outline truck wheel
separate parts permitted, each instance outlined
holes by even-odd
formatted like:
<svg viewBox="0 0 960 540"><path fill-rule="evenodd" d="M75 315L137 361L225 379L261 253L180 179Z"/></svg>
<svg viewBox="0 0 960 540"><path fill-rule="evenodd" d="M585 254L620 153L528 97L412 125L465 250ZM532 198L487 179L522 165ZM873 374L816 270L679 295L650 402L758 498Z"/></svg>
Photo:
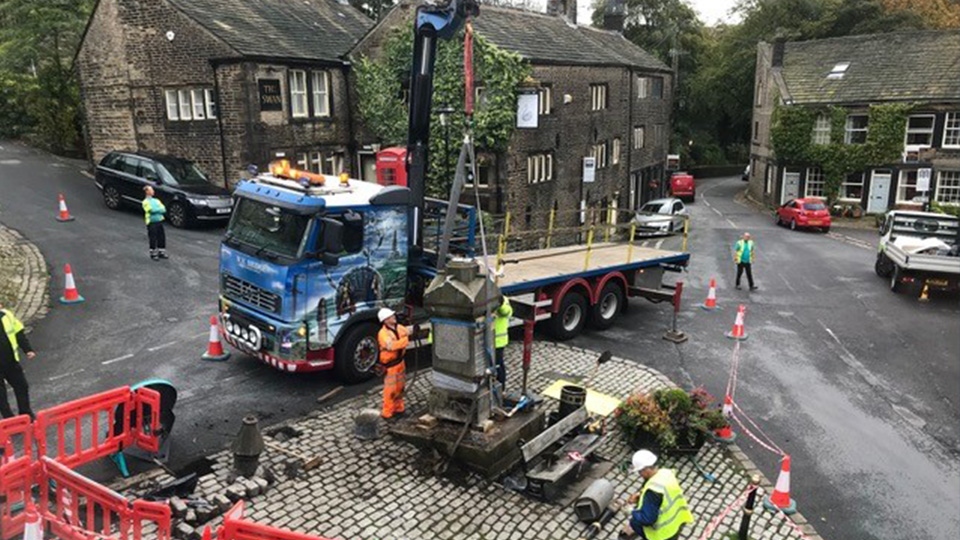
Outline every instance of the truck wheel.
<svg viewBox="0 0 960 540"><path fill-rule="evenodd" d="M875 272L879 277L888 278L893 271L893 265L887 256L882 253L878 253L875 265Z"/></svg>
<svg viewBox="0 0 960 540"><path fill-rule="evenodd" d="M563 341L571 339L580 334L586 322L588 304L585 298L581 293L571 291L566 294L561 301L559 309L550 319L550 332L555 339L559 341Z"/></svg>
<svg viewBox="0 0 960 540"><path fill-rule="evenodd" d="M592 307L590 323L593 328L602 330L611 327L622 310L624 303L624 295L621 287L616 283L611 281L605 284L599 295L598 302Z"/></svg>
<svg viewBox="0 0 960 540"><path fill-rule="evenodd" d="M890 288L892 292L897 293L901 292L902 288L901 278L902 274L900 268L895 266L891 273L891 277Z"/></svg>
<svg viewBox="0 0 960 540"><path fill-rule="evenodd" d="M336 347L335 360L335 370L339 379L345 383L352 384L363 382L374 376L372 368L379 359L379 347L377 337L379 326L372 322L363 322L350 327Z"/></svg>

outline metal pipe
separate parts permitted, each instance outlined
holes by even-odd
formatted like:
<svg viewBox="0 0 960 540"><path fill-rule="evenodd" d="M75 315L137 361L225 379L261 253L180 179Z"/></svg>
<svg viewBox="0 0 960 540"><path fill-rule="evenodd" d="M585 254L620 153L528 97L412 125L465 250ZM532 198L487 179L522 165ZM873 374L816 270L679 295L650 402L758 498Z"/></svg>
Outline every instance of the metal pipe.
<svg viewBox="0 0 960 540"><path fill-rule="evenodd" d="M689 227L690 218L686 217L684 220L683 238L681 251L687 252L687 247Z"/></svg>
<svg viewBox="0 0 960 540"><path fill-rule="evenodd" d="M551 247L552 237L556 214L556 209L552 207L549 214L548 231L547 230L546 248L548 249Z"/></svg>
<svg viewBox="0 0 960 540"><path fill-rule="evenodd" d="M738 534L738 540L748 540L748 535L751 518L754 510L758 484L760 479L758 475L753 475L750 480L750 487L752 488L748 496L743 510L743 514Z"/></svg>
<svg viewBox="0 0 960 540"><path fill-rule="evenodd" d="M587 248L585 256L584 267L584 271L587 271L589 268L590 257L592 250L592 246L594 235L594 228L595 227L591 226L588 232L587 243Z"/></svg>
<svg viewBox="0 0 960 540"><path fill-rule="evenodd" d="M628 264L632 262L632 257L634 246L636 227L636 223L631 223L628 249L627 262Z"/></svg>

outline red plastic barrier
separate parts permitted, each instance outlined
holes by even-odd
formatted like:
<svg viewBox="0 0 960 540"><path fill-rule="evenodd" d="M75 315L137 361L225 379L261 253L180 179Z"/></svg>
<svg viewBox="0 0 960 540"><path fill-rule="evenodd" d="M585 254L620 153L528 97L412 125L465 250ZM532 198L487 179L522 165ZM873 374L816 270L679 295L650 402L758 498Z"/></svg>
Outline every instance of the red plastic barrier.
<svg viewBox="0 0 960 540"><path fill-rule="evenodd" d="M239 501L233 508L224 515L224 519L216 534L217 540L330 540L323 537L313 536L245 521L242 516L244 507L243 501Z"/></svg>
<svg viewBox="0 0 960 540"><path fill-rule="evenodd" d="M132 393L129 387L122 387L65 403L42 411L38 415L35 423L36 437L40 455L50 457L70 468L113 454L133 444L148 451L156 451L159 444L157 433L159 426L159 393L147 388L142 388ZM149 418L145 419L148 406ZM55 447L50 440L55 438Z"/></svg>
<svg viewBox="0 0 960 540"><path fill-rule="evenodd" d="M21 415L7 419L0 419L0 466L19 456L28 455L32 449L33 435L33 431L31 419L28 415ZM20 452L17 452L17 441L19 441Z"/></svg>
<svg viewBox="0 0 960 540"><path fill-rule="evenodd" d="M45 456L41 458L44 481L39 482L41 497L38 505L44 519L49 525L50 532L58 538L83 540L104 537L129 538L131 515L127 500L121 495L71 470L66 466ZM55 503L49 503L52 489Z"/></svg>
<svg viewBox="0 0 960 540"><path fill-rule="evenodd" d="M151 528L144 526L152 523L155 530L150 534L149 538L157 540L169 540L171 537L171 509L167 504L156 502L152 502L141 500L135 500L132 505L132 527L134 540L140 540L148 537L143 533Z"/></svg>
<svg viewBox="0 0 960 540"><path fill-rule="evenodd" d="M23 532L24 517L22 504L30 494L31 487L34 483L34 471L32 463L33 429L31 418L25 414L12 418L0 420L0 539L7 540L18 536ZM16 505L17 511L12 510Z"/></svg>

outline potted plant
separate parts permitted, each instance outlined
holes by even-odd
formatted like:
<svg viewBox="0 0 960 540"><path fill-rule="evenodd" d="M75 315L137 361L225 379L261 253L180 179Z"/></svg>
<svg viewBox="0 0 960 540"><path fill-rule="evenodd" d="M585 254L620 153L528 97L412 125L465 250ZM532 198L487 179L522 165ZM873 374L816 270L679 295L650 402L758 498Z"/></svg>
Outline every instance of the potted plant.
<svg viewBox="0 0 960 540"><path fill-rule="evenodd" d="M670 447L675 444L668 415L658 404L653 395L645 393L637 393L628 397L614 412L615 419L627 443L634 449L645 448L656 452L663 448Z"/></svg>

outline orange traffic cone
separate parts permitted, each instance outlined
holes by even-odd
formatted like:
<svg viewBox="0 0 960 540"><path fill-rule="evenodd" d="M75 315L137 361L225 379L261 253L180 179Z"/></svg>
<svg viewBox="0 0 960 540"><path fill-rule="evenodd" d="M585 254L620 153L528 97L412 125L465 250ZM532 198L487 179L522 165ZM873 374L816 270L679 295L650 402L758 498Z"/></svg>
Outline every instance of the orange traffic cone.
<svg viewBox="0 0 960 540"><path fill-rule="evenodd" d="M722 408L722 414L728 421L727 425L714 431L714 440L725 443L731 443L736 440L737 434L733 431L729 421L732 417L733 411L733 405L732 398L726 394Z"/></svg>
<svg viewBox="0 0 960 540"><path fill-rule="evenodd" d="M729 339L746 340L748 336L745 331L744 325L745 311L745 306L741 304L738 308L736 319L731 331L725 334Z"/></svg>
<svg viewBox="0 0 960 540"><path fill-rule="evenodd" d="M64 270L65 274L65 288L63 296L60 297L59 301L63 304L76 304L86 301L83 297L79 295L74 279L70 264L65 264Z"/></svg>
<svg viewBox="0 0 960 540"><path fill-rule="evenodd" d="M75 218L70 215L63 194L58 194L59 202L59 211L58 215L56 219L61 222L73 221Z"/></svg>
<svg viewBox="0 0 960 540"><path fill-rule="evenodd" d="M25 518L24 524L23 535L23 540L43 540L43 528L41 518L34 505L33 501L28 497L26 502L26 506L24 514Z"/></svg>
<svg viewBox="0 0 960 540"><path fill-rule="evenodd" d="M796 502L790 496L790 455L784 455L781 466L781 470L777 479L776 485L772 494L764 499L763 504L766 509L775 511L778 510L788 515L792 514L796 512Z"/></svg>
<svg viewBox="0 0 960 540"><path fill-rule="evenodd" d="M225 361L229 359L230 353L225 351L220 340L217 318L215 315L210 317L210 331L207 350L201 358L208 361Z"/></svg>
<svg viewBox="0 0 960 540"><path fill-rule="evenodd" d="M707 298L701 306L701 308L705 310L712 311L718 309L716 298L716 282L715 278L710 278L709 289Z"/></svg>

